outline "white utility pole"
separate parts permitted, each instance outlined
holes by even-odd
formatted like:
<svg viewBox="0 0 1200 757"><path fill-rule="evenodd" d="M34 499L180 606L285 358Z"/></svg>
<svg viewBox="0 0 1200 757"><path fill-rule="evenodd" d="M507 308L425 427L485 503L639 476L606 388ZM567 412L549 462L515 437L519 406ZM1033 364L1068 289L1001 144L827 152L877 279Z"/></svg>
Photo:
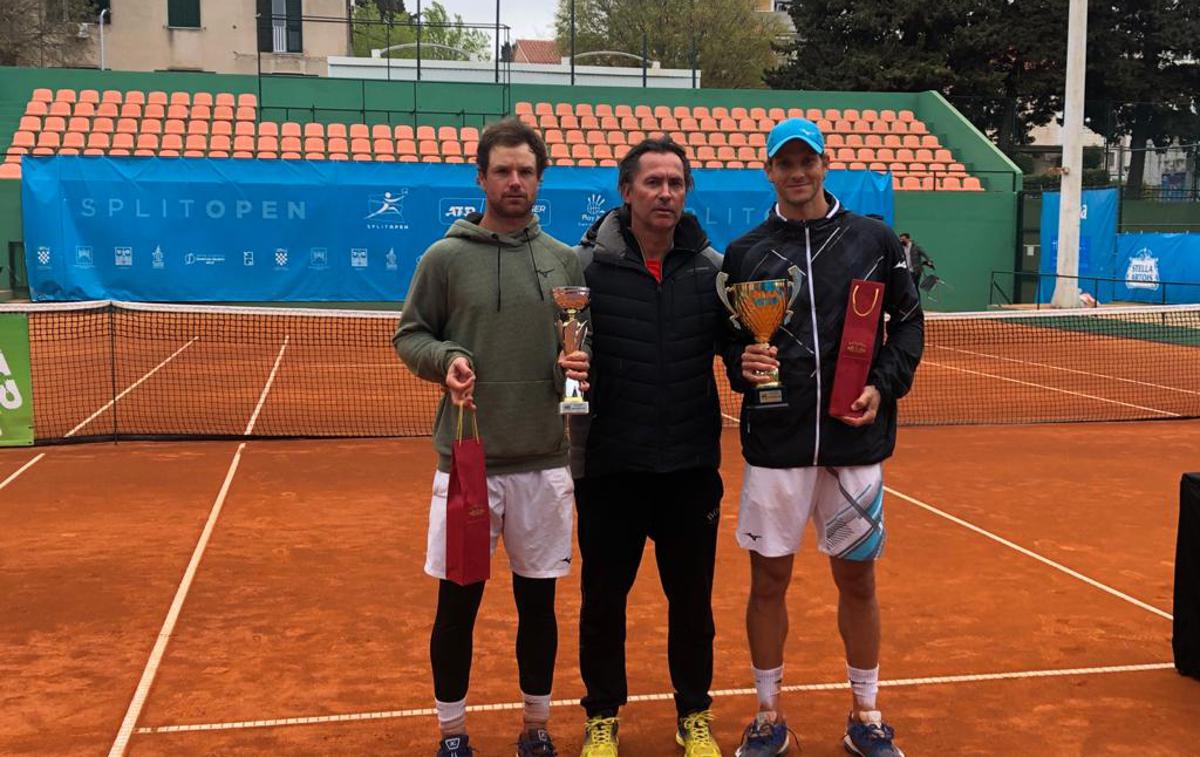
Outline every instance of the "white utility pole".
<svg viewBox="0 0 1200 757"><path fill-rule="evenodd" d="M1052 302L1053 307L1078 307L1080 303L1078 278L1079 266L1081 213L1083 116L1087 47L1087 0L1070 0L1062 155L1061 195L1056 272L1060 276L1056 281Z"/></svg>

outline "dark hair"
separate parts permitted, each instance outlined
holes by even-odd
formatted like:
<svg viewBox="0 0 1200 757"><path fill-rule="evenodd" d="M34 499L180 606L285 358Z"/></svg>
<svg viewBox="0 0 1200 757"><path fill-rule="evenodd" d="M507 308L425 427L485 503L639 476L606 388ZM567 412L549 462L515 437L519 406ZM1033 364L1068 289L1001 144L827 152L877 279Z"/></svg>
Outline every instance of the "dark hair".
<svg viewBox="0 0 1200 757"><path fill-rule="evenodd" d="M537 175L541 177L548 163L548 157L545 144L537 131L515 118L507 118L492 124L485 128L480 137L477 147L476 162L480 173L486 174L489 166L490 152L496 146L515 147L524 144L529 146L535 156Z"/></svg>
<svg viewBox="0 0 1200 757"><path fill-rule="evenodd" d="M667 136L663 136L655 138L647 138L632 148L620 161L618 171L618 189L632 183L642 155L649 153L670 153L679 157L682 164L686 189L690 191L693 187L693 181L690 164L685 149Z"/></svg>
<svg viewBox="0 0 1200 757"><path fill-rule="evenodd" d="M911 239L911 234L907 232L901 232L897 235L902 238L906 238Z"/></svg>

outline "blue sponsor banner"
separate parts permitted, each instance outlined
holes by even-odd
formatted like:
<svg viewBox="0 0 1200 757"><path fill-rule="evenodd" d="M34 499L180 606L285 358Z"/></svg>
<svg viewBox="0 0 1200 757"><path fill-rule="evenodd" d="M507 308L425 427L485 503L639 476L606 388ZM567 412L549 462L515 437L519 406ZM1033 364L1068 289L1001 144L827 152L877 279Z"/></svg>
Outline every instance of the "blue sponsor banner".
<svg viewBox="0 0 1200 757"><path fill-rule="evenodd" d="M1089 276L1112 279L1122 277L1117 272L1117 223L1119 196L1116 189L1082 191L1079 265L1078 272L1080 289L1103 302L1113 300L1114 288L1113 283L1085 280ZM1041 218L1041 251L1039 272L1046 275L1041 277L1039 285L1040 302L1049 302L1052 298L1056 281L1059 220L1062 193L1046 191L1043 195Z"/></svg>
<svg viewBox="0 0 1200 757"><path fill-rule="evenodd" d="M420 254L456 220L483 210L483 194L475 182L474 165L85 157L26 158L22 178L24 230L31 291L35 300L114 299L136 301L389 301L403 300ZM696 170L696 189L689 197L689 209L697 214L718 250L763 219L773 204L772 188L760 170ZM535 210L548 233L572 245L595 220L622 201L616 190L616 169L553 167L547 171ZM831 171L826 184L848 208L861 213L877 213L892 223L893 199L890 175Z"/></svg>
<svg viewBox="0 0 1200 757"><path fill-rule="evenodd" d="M1200 233L1125 233L1118 236L1118 264L1117 277L1126 280L1116 285L1114 299L1159 304L1189 304L1200 303Z"/></svg>

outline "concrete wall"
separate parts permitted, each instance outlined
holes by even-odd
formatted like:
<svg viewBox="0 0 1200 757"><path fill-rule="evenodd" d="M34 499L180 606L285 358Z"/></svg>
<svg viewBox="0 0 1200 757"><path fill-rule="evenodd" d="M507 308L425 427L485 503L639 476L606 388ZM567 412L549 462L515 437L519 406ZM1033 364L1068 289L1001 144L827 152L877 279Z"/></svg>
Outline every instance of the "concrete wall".
<svg viewBox="0 0 1200 757"><path fill-rule="evenodd" d="M329 57L329 77L334 78L409 81L417 81L417 64L415 59L397 58ZM496 67L493 61L423 60L421 64L421 79L444 82L496 83ZM541 64L514 63L499 65L499 81L528 85L571 85L571 72L569 62L553 65ZM643 72L641 67L615 67L575 65L575 86L643 87ZM690 89L694 87L691 69L667 69L650 66L646 71L646 86L656 89ZM701 73L698 69L695 73L695 87L701 87Z"/></svg>
<svg viewBox="0 0 1200 757"><path fill-rule="evenodd" d="M112 0L112 22L105 27L105 63L110 70L149 71L169 69L251 74L258 72L257 4L254 0L202 0L200 6L201 26L197 28L168 28L168 0ZM303 22L303 53L293 54L264 53L261 58L264 72L323 76L327 74L326 59L332 55L345 55L348 51L347 28L346 24ZM346 0L302 0L302 10L305 15L346 19ZM99 65L99 31L92 26L92 48L88 58Z"/></svg>

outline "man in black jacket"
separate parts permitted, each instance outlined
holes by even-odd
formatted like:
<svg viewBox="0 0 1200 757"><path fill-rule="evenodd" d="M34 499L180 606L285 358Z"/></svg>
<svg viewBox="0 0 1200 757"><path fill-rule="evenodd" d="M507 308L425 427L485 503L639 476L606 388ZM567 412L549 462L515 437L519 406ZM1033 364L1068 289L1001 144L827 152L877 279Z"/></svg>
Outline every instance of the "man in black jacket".
<svg viewBox="0 0 1200 757"><path fill-rule="evenodd" d="M873 566L884 545L882 461L891 455L895 442L897 400L909 390L923 347L923 315L899 240L884 223L848 211L823 187L828 165L823 138L815 123L791 118L772 129L767 142L767 173L778 199L767 220L730 244L722 265L731 282L787 278L789 269L798 268L800 285L791 320L776 333L771 347L749 344L728 371L735 388L745 392L769 379L763 374L778 366L786 391L786 408L758 405L748 393L741 413L741 440L746 463L736 539L751 556L751 585L747 613L747 628L760 711L746 731L737 757L772 757L788 749L788 731L778 705L787 623L786 592L803 531L809 519L815 523L820 550L829 556L839 594L838 623L843 640L853 698L843 743L849 752L870 757L902 756L876 705L880 627ZM866 387L845 417L831 417L829 401L852 283L855 278L884 284L873 359ZM885 344L883 313L888 315Z"/></svg>
<svg viewBox="0 0 1200 757"><path fill-rule="evenodd" d="M687 757L720 757L710 731L713 625L711 594L723 484L718 473L721 414L712 368L724 318L714 283L722 261L694 216L683 211L692 180L685 151L669 139L651 139L636 145L620 163L618 184L625 203L594 223L578 249L591 297L591 416L572 418L571 439L582 569L582 601L580 623L580 666L587 693L582 702L588 717L582 757L617 757L617 715L628 694L625 670L626 600L637 574L647 537L653 539L661 582L669 603L668 659L678 715L676 738Z"/></svg>

